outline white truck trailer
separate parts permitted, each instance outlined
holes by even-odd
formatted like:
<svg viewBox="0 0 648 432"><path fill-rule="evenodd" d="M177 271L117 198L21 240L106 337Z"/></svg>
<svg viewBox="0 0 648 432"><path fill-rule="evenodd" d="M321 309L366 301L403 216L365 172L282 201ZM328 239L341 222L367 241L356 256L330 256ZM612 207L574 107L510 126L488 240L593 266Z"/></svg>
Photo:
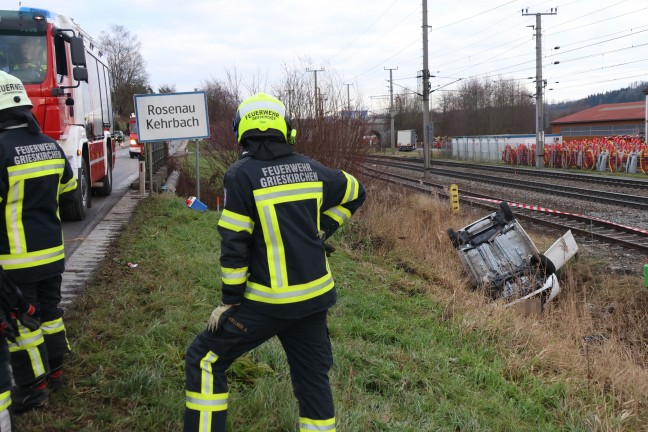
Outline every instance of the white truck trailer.
<svg viewBox="0 0 648 432"><path fill-rule="evenodd" d="M416 131L412 129L410 130L397 130L397 141L396 146L399 151L411 151L416 150L417 146L416 145Z"/></svg>

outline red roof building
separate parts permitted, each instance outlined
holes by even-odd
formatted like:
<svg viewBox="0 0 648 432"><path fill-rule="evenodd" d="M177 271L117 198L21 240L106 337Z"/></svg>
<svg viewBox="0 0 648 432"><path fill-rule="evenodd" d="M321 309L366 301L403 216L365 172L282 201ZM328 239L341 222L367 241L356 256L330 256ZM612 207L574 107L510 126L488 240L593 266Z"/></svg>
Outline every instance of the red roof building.
<svg viewBox="0 0 648 432"><path fill-rule="evenodd" d="M551 127L552 133L561 135L566 139L575 139L593 137L602 137L624 135L637 135L645 133L646 109L646 101L612 104L603 104L551 121Z"/></svg>

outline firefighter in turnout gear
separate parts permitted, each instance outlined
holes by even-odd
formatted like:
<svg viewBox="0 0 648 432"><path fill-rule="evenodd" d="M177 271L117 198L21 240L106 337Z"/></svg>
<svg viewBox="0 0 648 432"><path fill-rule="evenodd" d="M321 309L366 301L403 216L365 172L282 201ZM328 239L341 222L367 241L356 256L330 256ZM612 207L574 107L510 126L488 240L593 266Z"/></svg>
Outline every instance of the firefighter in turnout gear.
<svg viewBox="0 0 648 432"><path fill-rule="evenodd" d="M277 335L287 356L294 393L299 403L299 432L336 431L333 397L328 376L333 360L327 325L327 311L336 301L335 286L326 255L324 241L352 216L365 200L365 189L357 179L342 170L328 168L306 156L294 153L296 130L292 129L283 102L262 92L243 100L237 111L233 126L242 151L240 159L227 170L224 177L225 203L218 225L221 241L222 303L210 315L207 329L195 337L186 354L186 402L184 430L194 432L225 431L228 402L227 370L234 360Z"/></svg>
<svg viewBox="0 0 648 432"><path fill-rule="evenodd" d="M0 72L0 217L2 225L0 232L0 264L10 280L18 286L26 300L37 308L35 315L40 321L40 327L34 330L19 324L15 342L10 343L11 365L16 386L11 390L13 411L17 413L44 405L48 401L47 386L56 390L63 385L62 369L64 355L70 351L63 321L63 311L59 306L61 299L61 276L64 270L64 248L62 227L59 215L59 197L65 200L65 193L75 190L76 183L71 166L57 142L42 133L39 125L31 111L32 105L20 80L4 72Z"/></svg>
<svg viewBox="0 0 648 432"><path fill-rule="evenodd" d="M8 349L7 342L15 344L20 334L19 324L31 331L37 331L40 325L39 321L34 318L35 307L26 301L18 287L9 280L4 271L0 269L0 432L13 432L13 416L11 410L11 387L10 354Z"/></svg>

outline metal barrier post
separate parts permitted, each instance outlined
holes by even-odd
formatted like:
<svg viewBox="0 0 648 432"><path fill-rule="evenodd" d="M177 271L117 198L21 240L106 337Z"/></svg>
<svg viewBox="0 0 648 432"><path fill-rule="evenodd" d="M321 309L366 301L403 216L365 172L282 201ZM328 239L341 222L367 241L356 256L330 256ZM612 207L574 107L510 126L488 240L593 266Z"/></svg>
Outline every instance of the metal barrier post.
<svg viewBox="0 0 648 432"><path fill-rule="evenodd" d="M145 194L145 182L146 168L145 159L140 156L139 159L139 186L140 196L144 196Z"/></svg>
<svg viewBox="0 0 648 432"><path fill-rule="evenodd" d="M153 197L152 196L153 192L153 144L149 143L148 147L149 147L148 151L146 153L147 157L149 161L149 196Z"/></svg>

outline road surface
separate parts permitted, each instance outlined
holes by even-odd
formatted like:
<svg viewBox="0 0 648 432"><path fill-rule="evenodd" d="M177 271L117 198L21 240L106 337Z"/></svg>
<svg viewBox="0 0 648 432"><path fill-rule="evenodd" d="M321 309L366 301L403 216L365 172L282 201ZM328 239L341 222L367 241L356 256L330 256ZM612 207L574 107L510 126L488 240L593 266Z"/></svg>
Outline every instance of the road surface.
<svg viewBox="0 0 648 432"><path fill-rule="evenodd" d="M128 190L131 183L139 178L139 160L129 158L128 147L123 148L118 148L115 166L113 173L113 190L111 195L107 196L92 196L91 207L87 212L86 218L81 221L64 221L63 223L65 246L65 252L66 258L69 258L103 218L124 195Z"/></svg>

